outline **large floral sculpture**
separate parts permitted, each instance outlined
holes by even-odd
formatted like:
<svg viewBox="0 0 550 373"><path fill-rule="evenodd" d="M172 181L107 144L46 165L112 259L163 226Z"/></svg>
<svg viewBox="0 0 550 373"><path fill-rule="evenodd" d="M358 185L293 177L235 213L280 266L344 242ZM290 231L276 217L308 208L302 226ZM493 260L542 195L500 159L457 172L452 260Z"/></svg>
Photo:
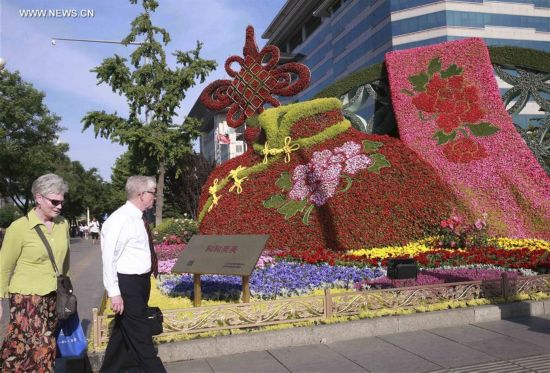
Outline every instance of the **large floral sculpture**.
<svg viewBox="0 0 550 373"><path fill-rule="evenodd" d="M234 128L241 126L247 118L262 112L264 104L269 104L275 107L280 105L279 100L271 95L292 96L303 90L310 82L310 72L306 65L294 62L279 65L280 51L276 46L270 45L266 46L260 51L257 46L254 36L254 30L252 26L248 26L246 30L246 39L243 51L244 58L237 56L231 56L226 60L225 70L234 80L216 80L205 88L200 97L201 102L208 108L214 110L222 110L228 107L227 120L228 125ZM240 66L240 71L235 71L232 67L233 62Z"/></svg>
<svg viewBox="0 0 550 373"><path fill-rule="evenodd" d="M489 225L492 234L514 237L527 237L550 238L550 180L516 130L502 102L487 49L482 39L466 39L437 45L387 53L386 60L394 110L398 124L399 135L404 144L433 166L445 182L451 187L473 215L480 216L487 212Z"/></svg>
<svg viewBox="0 0 550 373"><path fill-rule="evenodd" d="M217 167L210 176L203 190L199 204L200 231L204 234L269 234L268 249L314 248L346 249L404 243L424 235L426 227L435 225L458 205L451 190L437 176L434 170L398 140L387 136L367 135L352 128L350 122L343 117L339 99L320 99L268 109L253 120L249 120L247 130L248 152Z"/></svg>

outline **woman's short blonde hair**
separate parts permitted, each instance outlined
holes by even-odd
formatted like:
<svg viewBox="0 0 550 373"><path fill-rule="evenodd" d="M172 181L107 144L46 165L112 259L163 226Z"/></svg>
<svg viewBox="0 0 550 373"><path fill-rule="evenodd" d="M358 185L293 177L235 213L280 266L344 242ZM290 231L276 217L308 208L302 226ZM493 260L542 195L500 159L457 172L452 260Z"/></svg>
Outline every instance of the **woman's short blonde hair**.
<svg viewBox="0 0 550 373"><path fill-rule="evenodd" d="M51 193L56 194L63 194L67 193L69 189L68 185L63 178L53 173L49 173L41 176L36 179L33 183L31 189L33 196L39 194L44 196Z"/></svg>
<svg viewBox="0 0 550 373"><path fill-rule="evenodd" d="M127 199L131 199L148 190L156 188L156 182L155 178L148 176L137 175L135 176L130 176L127 181L125 186L127 197Z"/></svg>

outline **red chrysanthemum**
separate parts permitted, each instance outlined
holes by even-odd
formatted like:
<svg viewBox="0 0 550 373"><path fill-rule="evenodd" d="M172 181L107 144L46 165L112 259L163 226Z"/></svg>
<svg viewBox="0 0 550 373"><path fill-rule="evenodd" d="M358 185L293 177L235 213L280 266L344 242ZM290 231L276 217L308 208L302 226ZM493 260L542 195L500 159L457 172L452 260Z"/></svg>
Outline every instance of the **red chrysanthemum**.
<svg viewBox="0 0 550 373"><path fill-rule="evenodd" d="M437 117L436 122L437 126L442 129L447 133L451 133L454 130L459 127L461 123L460 122L459 118L455 115L451 114L441 114Z"/></svg>
<svg viewBox="0 0 550 373"><path fill-rule="evenodd" d="M480 144L475 142L470 138L464 138L464 137L449 143L445 144L443 148L443 152L447 159L452 162L457 163L467 163L487 157L487 154L484 147Z"/></svg>
<svg viewBox="0 0 550 373"><path fill-rule="evenodd" d="M417 109L424 111L428 113L432 113L436 111L435 106L437 102L437 96L432 96L425 93L420 93L419 95L415 96L412 100L413 103Z"/></svg>

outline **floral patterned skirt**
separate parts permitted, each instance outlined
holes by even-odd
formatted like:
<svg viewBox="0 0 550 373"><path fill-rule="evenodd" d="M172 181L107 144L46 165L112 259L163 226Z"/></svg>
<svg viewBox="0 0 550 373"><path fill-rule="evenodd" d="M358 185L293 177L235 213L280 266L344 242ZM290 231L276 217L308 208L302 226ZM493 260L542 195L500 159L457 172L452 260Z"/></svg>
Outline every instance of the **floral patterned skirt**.
<svg viewBox="0 0 550 373"><path fill-rule="evenodd" d="M56 296L54 292L43 296L14 294L10 294L10 321L2 347L0 358L0 364L3 372L54 372L54 367L56 352L56 345L55 332L57 324L56 307Z"/></svg>

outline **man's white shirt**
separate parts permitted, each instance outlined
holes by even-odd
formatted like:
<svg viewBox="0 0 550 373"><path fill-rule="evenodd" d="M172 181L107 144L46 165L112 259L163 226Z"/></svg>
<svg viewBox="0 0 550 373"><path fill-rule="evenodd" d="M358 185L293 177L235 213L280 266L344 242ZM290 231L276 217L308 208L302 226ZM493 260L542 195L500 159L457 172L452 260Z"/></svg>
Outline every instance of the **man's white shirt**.
<svg viewBox="0 0 550 373"><path fill-rule="evenodd" d="M142 218L143 212L129 201L118 209L104 222L101 233L101 244L103 267L103 282L109 297L120 295L118 283L117 272L123 274L143 274L151 271L151 257L149 245L149 239Z"/></svg>

